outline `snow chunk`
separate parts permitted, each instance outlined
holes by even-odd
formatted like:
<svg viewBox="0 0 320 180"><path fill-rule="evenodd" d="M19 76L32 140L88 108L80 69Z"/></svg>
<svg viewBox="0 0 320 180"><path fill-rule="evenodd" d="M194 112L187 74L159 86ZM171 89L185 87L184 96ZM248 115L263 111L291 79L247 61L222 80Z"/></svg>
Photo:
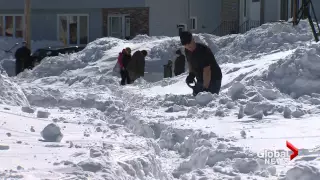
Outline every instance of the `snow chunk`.
<svg viewBox="0 0 320 180"><path fill-rule="evenodd" d="M103 165L97 160L93 159L89 159L84 161L83 161L77 164L77 165L81 167L83 171L96 172L100 171L101 169L102 171Z"/></svg>
<svg viewBox="0 0 320 180"><path fill-rule="evenodd" d="M9 150L10 147L6 145L0 145L0 150Z"/></svg>
<svg viewBox="0 0 320 180"><path fill-rule="evenodd" d="M207 92L203 92L199 93L196 97L196 100L199 105L204 106L205 106L211 102L214 98L212 94Z"/></svg>
<svg viewBox="0 0 320 180"><path fill-rule="evenodd" d="M289 107L285 107L284 110L283 114L284 118L289 119L292 117L292 112L290 108Z"/></svg>
<svg viewBox="0 0 320 180"><path fill-rule="evenodd" d="M242 119L244 116L244 106L241 105L239 109L238 115L238 119Z"/></svg>
<svg viewBox="0 0 320 180"><path fill-rule="evenodd" d="M21 108L22 112L29 113L31 114L35 112L35 110L30 107L25 106Z"/></svg>
<svg viewBox="0 0 320 180"><path fill-rule="evenodd" d="M41 136L43 137L45 141L52 142L60 142L62 140L63 136L63 134L62 134L59 126L53 123L52 123L48 125L41 131Z"/></svg>
<svg viewBox="0 0 320 180"><path fill-rule="evenodd" d="M48 118L50 114L49 112L45 111L38 111L37 114L37 118Z"/></svg>
<svg viewBox="0 0 320 180"><path fill-rule="evenodd" d="M20 87L15 83L11 81L11 80L8 76L0 74L0 85L1 89L0 94L0 104L12 105L15 106L30 106L28 101L24 93Z"/></svg>
<svg viewBox="0 0 320 180"><path fill-rule="evenodd" d="M231 100L235 100L237 99L243 94L245 89L245 85L240 82L235 82L235 84L234 82L230 88L229 88L228 92L229 96L233 99Z"/></svg>
<svg viewBox="0 0 320 180"><path fill-rule="evenodd" d="M287 171L286 176L286 180L318 180L320 176L320 173L318 169L312 166L306 165L299 165Z"/></svg>
<svg viewBox="0 0 320 180"><path fill-rule="evenodd" d="M257 171L260 167L259 168L259 164L256 160L250 159L236 159L234 165L233 164L234 169L238 170L240 173L244 173L246 174Z"/></svg>

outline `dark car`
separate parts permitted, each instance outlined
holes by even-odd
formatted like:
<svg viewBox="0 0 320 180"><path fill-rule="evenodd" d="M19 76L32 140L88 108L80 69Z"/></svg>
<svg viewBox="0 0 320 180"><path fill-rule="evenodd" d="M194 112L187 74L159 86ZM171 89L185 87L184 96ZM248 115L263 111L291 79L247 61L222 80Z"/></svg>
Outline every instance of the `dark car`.
<svg viewBox="0 0 320 180"><path fill-rule="evenodd" d="M37 50L31 55L34 66L35 66L41 62L45 57L50 57L57 56L60 54L69 54L81 51L86 47L84 46L69 46L65 47L50 47L42 48Z"/></svg>

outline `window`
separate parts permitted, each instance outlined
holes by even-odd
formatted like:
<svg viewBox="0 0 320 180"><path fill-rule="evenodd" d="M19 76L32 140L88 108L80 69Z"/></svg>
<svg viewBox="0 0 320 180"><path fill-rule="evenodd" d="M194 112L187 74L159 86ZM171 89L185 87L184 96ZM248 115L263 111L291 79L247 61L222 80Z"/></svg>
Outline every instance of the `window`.
<svg viewBox="0 0 320 180"><path fill-rule="evenodd" d="M88 32L89 24L89 20L88 15L79 15L68 14L64 15L58 15L58 27L57 25L58 31L57 29L58 35L58 40L64 43L65 44L77 45L78 44L87 44L89 40L89 30Z"/></svg>
<svg viewBox="0 0 320 180"><path fill-rule="evenodd" d="M23 21L24 19L23 15L0 15L0 36L13 37L22 38L23 36L24 25Z"/></svg>
<svg viewBox="0 0 320 180"><path fill-rule="evenodd" d="M131 37L131 18L129 14L108 14L107 27L108 27L107 32L108 36L114 37L122 39L130 39Z"/></svg>
<svg viewBox="0 0 320 180"><path fill-rule="evenodd" d="M190 22L191 30L197 30L197 18L196 17L192 17L190 18L191 24Z"/></svg>
<svg viewBox="0 0 320 180"><path fill-rule="evenodd" d="M15 16L15 24L14 22L15 26L15 37L17 37L22 38L23 36L23 23L24 25L23 21L23 17L21 16Z"/></svg>

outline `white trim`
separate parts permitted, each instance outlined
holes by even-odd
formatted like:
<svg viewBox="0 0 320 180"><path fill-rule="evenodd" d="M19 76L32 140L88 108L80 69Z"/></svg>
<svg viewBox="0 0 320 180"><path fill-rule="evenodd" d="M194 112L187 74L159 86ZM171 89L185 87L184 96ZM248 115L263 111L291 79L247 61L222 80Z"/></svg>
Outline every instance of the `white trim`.
<svg viewBox="0 0 320 180"><path fill-rule="evenodd" d="M291 9L291 4L292 6L291 2L292 4L292 0L288 0L288 8L287 6L288 10L288 19L292 18Z"/></svg>
<svg viewBox="0 0 320 180"><path fill-rule="evenodd" d="M250 3L249 4L247 0L243 0L243 10L242 15L244 22L246 21L248 17L249 9L248 7Z"/></svg>
<svg viewBox="0 0 320 180"><path fill-rule="evenodd" d="M193 16L191 17L190 17L189 21L191 22L190 25L190 27L191 25L190 30L197 30L198 28L198 22L196 21L198 21L197 17ZM193 19L195 23L194 25L193 23Z"/></svg>
<svg viewBox="0 0 320 180"><path fill-rule="evenodd" d="M280 20L281 18L281 0L278 0L278 4L277 15L278 15L277 20Z"/></svg>
<svg viewBox="0 0 320 180"><path fill-rule="evenodd" d="M80 45L80 16L84 16L87 17L87 43L89 43L89 28L90 24L89 19L89 14L57 14L57 40L60 41L60 29L59 31L60 23L60 17L67 17L67 40L66 44L69 45L70 45L70 37L69 39L70 33L70 29L69 25L70 17L75 16L77 17L77 43L73 45Z"/></svg>
<svg viewBox="0 0 320 180"><path fill-rule="evenodd" d="M248 20L250 13L249 15L249 10L250 2L249 4L247 0L239 0L239 24L241 24ZM244 14L244 10L246 10L246 17ZM246 3L246 8L245 8L244 4L245 6L245 1Z"/></svg>
<svg viewBox="0 0 320 180"><path fill-rule="evenodd" d="M22 22L24 22L24 14L0 14L0 17L2 17L2 21L3 25L2 27L3 37L6 37L5 32L6 34L6 21L5 17L7 16L11 16L12 18L13 23L12 32L13 33L12 36L14 38L16 38L16 18L17 16L21 16L22 18ZM24 34L26 33L23 32L22 37L18 37L20 38L24 38ZM23 24L22 27L23 31L25 28L24 27L24 23L21 24Z"/></svg>
<svg viewBox="0 0 320 180"><path fill-rule="evenodd" d="M121 18L121 23L120 21L121 25L122 26L123 26L123 15L121 14L108 14L107 18L108 17L107 23L108 31L108 36L112 36L111 27L110 29L110 25L111 21L110 23L110 18ZM121 27L121 36L122 36L123 32L122 29L123 27ZM122 38L122 37L118 37L118 38Z"/></svg>
<svg viewBox="0 0 320 180"><path fill-rule="evenodd" d="M110 27L109 29L110 25L110 21L109 20L111 16L111 18L113 17L117 17L121 18L121 37L119 38L125 38L126 34L125 29L126 21L125 23L125 18L129 16L130 18L130 14L108 14L107 17L108 19L107 20L108 36L111 36ZM131 20L130 23L131 25Z"/></svg>
<svg viewBox="0 0 320 180"><path fill-rule="evenodd" d="M124 19L125 25L124 36L125 38L128 37L129 36L130 38L131 34L131 17L129 16L125 16ZM127 18L129 22L129 27L127 27ZM127 36L127 32L128 32L128 36Z"/></svg>

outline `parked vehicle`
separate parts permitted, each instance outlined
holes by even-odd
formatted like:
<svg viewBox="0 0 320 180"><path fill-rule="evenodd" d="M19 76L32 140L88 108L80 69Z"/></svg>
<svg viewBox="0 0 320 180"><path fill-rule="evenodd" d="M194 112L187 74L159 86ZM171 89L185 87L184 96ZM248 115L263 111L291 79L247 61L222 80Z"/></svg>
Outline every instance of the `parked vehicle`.
<svg viewBox="0 0 320 180"><path fill-rule="evenodd" d="M81 51L86 47L84 46L69 46L65 47L51 47L41 48L37 50L31 55L33 62L34 66L38 65L45 57L50 57L57 56L60 54L69 54Z"/></svg>

